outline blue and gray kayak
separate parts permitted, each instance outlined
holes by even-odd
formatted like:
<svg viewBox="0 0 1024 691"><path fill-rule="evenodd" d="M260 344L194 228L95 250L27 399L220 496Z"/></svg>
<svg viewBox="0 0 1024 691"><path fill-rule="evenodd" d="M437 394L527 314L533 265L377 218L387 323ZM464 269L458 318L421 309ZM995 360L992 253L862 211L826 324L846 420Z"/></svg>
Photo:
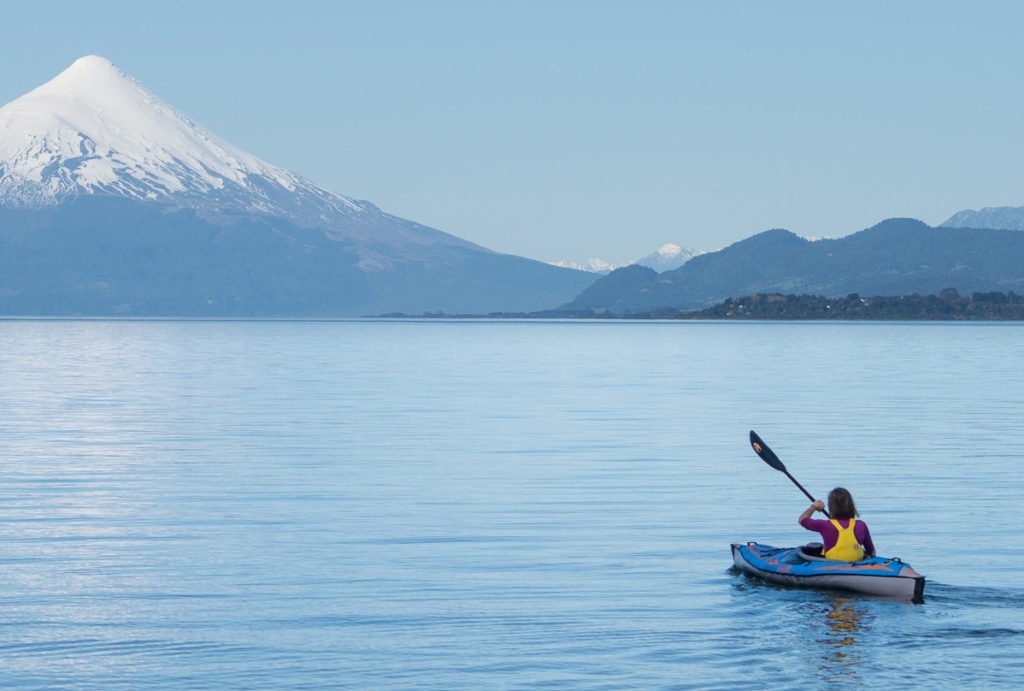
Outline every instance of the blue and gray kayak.
<svg viewBox="0 0 1024 691"><path fill-rule="evenodd" d="M815 556L803 548L781 548L751 542L744 545L731 544L734 563L739 570L775 584L846 591L918 601L922 600L926 578L897 558L870 557L856 562L838 561Z"/></svg>

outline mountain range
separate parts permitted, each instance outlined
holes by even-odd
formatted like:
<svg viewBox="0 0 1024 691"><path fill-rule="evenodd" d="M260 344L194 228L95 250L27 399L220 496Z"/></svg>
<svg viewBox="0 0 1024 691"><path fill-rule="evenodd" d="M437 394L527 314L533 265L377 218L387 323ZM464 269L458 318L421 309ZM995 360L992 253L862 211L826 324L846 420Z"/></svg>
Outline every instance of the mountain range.
<svg viewBox="0 0 1024 691"><path fill-rule="evenodd" d="M207 131L102 57L85 56L47 83L0 108L0 315L263 317L332 317L387 313L470 313L559 311L581 313L640 314L654 310L695 310L735 296L763 293L900 295L956 288L962 292L1024 290L1024 206L961 211L936 228L912 219L891 219L843 238L809 241L783 229L766 231L714 252L700 253L669 243L647 257L595 280L595 274L496 252L443 232L387 213L371 203L327 191L303 177L267 163Z"/></svg>
<svg viewBox="0 0 1024 691"><path fill-rule="evenodd" d="M809 241L783 229L767 230L716 252L699 255L677 269L661 273L636 265L619 269L593 283L572 301L557 308L561 312L628 314L668 309L685 311L704 308L732 297L762 293L803 294L843 296L853 292L868 295L900 295L937 293L948 287L967 293L974 291L1024 291L1024 233L1015 230L939 227L932 227L914 219L890 219L844 238Z"/></svg>
<svg viewBox="0 0 1024 691"><path fill-rule="evenodd" d="M678 268L694 257L704 253L703 251L686 248L676 243L666 243L653 252L637 260L633 260L617 263L610 262L597 258L590 258L583 262L577 262L566 260L562 260L551 262L554 266L567 267L599 274L605 275L617 269L632 265L646 266L660 272Z"/></svg>
<svg viewBox="0 0 1024 691"><path fill-rule="evenodd" d="M373 204L329 192L300 176L263 161L207 131L102 57L87 55L49 82L0 108L0 315L344 316L384 312L534 310L569 300L595 279L593 275L493 251L435 229L385 213Z"/></svg>

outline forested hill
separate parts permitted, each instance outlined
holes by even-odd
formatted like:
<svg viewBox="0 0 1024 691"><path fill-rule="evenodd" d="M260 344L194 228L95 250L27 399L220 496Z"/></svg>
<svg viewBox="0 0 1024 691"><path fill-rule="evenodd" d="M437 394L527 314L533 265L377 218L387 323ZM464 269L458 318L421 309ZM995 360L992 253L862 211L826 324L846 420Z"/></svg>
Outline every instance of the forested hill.
<svg viewBox="0 0 1024 691"><path fill-rule="evenodd" d="M618 270L592 284L573 301L557 308L563 312L624 315L648 313L664 310L684 311L702 309L734 296L767 293L843 296L854 292L865 295L890 295L935 294L950 286L964 293L1016 290L1024 294L1024 231L933 227L913 219L890 219L873 227L842 238L809 241L783 229L769 230L715 252L695 257L678 269L661 273L634 267Z"/></svg>

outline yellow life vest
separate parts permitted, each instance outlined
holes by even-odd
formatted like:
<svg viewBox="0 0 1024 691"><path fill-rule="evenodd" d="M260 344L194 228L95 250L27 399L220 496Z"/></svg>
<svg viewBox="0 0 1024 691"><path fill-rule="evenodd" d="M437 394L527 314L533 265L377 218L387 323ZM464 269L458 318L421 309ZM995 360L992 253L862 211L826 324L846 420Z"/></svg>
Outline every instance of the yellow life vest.
<svg viewBox="0 0 1024 691"><path fill-rule="evenodd" d="M866 555L863 546L857 542L854 532L856 519L851 518L847 527L843 528L838 520L833 519L829 520L838 532L838 537L835 545L824 554L825 558L829 559L852 562L863 560Z"/></svg>

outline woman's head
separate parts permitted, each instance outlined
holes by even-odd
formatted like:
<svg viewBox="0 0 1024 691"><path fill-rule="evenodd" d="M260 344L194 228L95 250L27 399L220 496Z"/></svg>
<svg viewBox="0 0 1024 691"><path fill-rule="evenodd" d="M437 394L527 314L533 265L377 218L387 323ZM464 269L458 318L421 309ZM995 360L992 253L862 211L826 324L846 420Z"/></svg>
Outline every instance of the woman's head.
<svg viewBox="0 0 1024 691"><path fill-rule="evenodd" d="M834 519L851 519L859 515L856 508L853 498L849 491L841 487L836 487L828 494L828 506L830 517Z"/></svg>

